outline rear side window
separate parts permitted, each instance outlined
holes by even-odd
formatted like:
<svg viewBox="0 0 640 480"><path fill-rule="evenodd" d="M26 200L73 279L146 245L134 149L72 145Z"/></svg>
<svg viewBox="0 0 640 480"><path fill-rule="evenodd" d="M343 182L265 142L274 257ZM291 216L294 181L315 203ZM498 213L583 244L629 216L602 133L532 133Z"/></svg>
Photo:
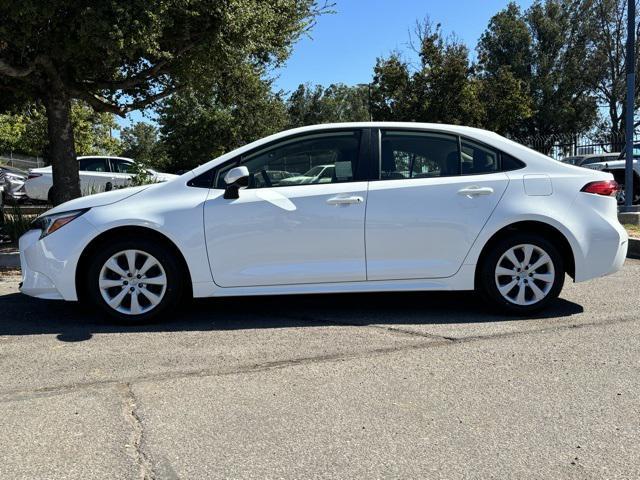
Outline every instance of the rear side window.
<svg viewBox="0 0 640 480"><path fill-rule="evenodd" d="M83 171L104 172L108 172L109 170L108 164L106 158L85 158L79 160L79 170Z"/></svg>
<svg viewBox="0 0 640 480"><path fill-rule="evenodd" d="M501 171L510 171L519 169L525 167L525 164L521 161L505 153L500 153L501 163Z"/></svg>
<svg viewBox="0 0 640 480"><path fill-rule="evenodd" d="M457 136L435 133L392 131L386 131L381 134L380 152L379 179L386 180L452 176L460 174L459 149Z"/></svg>
<svg viewBox="0 0 640 480"><path fill-rule="evenodd" d="M500 170L498 158L498 152L492 149L472 141L465 139L461 139L461 153L462 175L494 173Z"/></svg>
<svg viewBox="0 0 640 480"><path fill-rule="evenodd" d="M133 163L131 162L125 161L123 160L113 159L111 160L112 166L114 171L120 173L128 173L132 172L133 168Z"/></svg>

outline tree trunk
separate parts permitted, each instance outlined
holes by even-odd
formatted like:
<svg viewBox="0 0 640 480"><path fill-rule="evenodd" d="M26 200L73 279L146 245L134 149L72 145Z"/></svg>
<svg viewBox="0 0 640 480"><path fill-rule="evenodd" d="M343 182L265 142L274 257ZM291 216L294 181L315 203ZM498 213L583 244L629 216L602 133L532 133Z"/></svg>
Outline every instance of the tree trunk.
<svg viewBox="0 0 640 480"><path fill-rule="evenodd" d="M71 122L71 103L68 94L61 89L51 89L47 94L45 104L48 122L49 152L53 176L53 187L49 196L54 205L58 205L67 201L81 196L79 173L74 141L73 130Z"/></svg>

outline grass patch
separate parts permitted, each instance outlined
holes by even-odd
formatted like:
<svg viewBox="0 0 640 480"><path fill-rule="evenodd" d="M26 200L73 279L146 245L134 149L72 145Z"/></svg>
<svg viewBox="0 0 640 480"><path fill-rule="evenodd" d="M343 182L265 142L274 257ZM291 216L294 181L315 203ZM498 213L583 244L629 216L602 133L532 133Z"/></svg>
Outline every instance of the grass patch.
<svg viewBox="0 0 640 480"><path fill-rule="evenodd" d="M630 236L634 238L640 238L640 226L636 225L626 224L624 226Z"/></svg>

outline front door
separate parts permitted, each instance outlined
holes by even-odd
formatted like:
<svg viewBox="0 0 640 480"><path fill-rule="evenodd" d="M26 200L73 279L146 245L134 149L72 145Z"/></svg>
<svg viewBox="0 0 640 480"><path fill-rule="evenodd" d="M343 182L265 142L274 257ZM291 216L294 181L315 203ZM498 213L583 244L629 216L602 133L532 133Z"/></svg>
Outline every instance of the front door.
<svg viewBox="0 0 640 480"><path fill-rule="evenodd" d="M218 171L204 208L205 236L210 265L215 283L223 287L238 287L356 281L366 280L364 224L367 195L367 182L359 177L361 130L349 130L317 133L283 140L248 154L221 167ZM250 173L249 187L239 190L239 199L224 199L224 173L236 165L246 165Z"/></svg>
<svg viewBox="0 0 640 480"><path fill-rule="evenodd" d="M450 277L458 271L475 240L505 191L508 181L506 174L500 171L500 157L498 152L485 146L463 139L459 143L458 136L412 131L382 131L380 140L379 179L371 182L367 202L366 237L367 269L369 280L384 280Z"/></svg>

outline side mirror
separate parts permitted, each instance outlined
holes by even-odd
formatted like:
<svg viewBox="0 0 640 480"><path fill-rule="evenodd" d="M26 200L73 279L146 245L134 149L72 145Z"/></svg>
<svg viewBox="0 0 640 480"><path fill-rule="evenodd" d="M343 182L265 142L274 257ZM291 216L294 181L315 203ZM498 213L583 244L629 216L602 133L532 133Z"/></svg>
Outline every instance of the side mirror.
<svg viewBox="0 0 640 480"><path fill-rule="evenodd" d="M242 166L238 167L234 167L226 173L224 180L227 186L223 198L228 199L235 199L239 198L239 188L248 186L249 180L249 172L247 166Z"/></svg>

